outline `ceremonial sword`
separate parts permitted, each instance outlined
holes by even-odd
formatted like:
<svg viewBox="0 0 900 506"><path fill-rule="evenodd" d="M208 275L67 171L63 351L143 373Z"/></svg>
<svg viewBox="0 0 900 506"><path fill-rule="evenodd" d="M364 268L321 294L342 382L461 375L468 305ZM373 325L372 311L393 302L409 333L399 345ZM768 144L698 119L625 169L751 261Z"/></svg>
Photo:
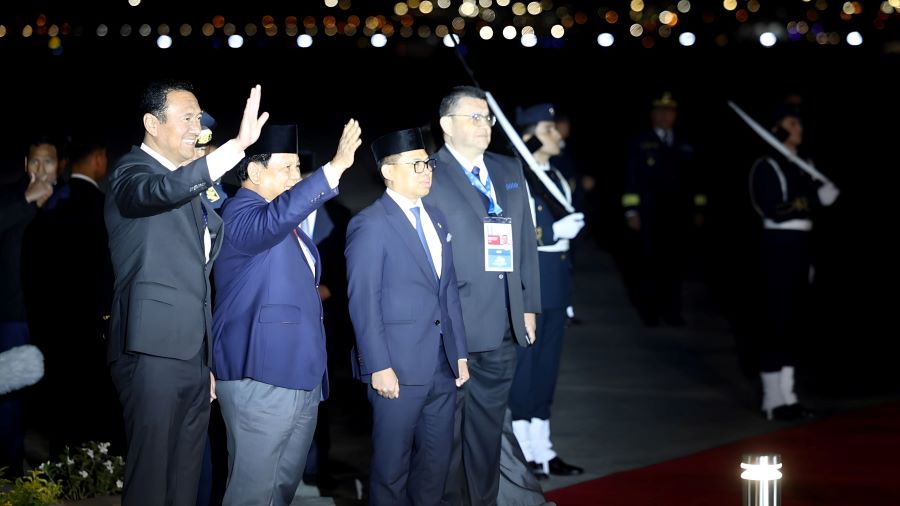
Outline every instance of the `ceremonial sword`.
<svg viewBox="0 0 900 506"><path fill-rule="evenodd" d="M729 100L727 103L759 136L789 160L815 179L825 184L834 186L833 182L817 170L810 164L785 147L773 134L764 128L738 106L733 102Z"/></svg>

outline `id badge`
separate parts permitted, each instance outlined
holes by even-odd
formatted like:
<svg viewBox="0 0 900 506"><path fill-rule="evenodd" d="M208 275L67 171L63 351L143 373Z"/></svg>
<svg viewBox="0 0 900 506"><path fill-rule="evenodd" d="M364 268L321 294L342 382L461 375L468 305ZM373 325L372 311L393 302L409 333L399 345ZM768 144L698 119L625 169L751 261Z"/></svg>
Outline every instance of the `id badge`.
<svg viewBox="0 0 900 506"><path fill-rule="evenodd" d="M492 272L513 272L513 249L512 220L508 217L488 217L483 219L484 231L485 271Z"/></svg>

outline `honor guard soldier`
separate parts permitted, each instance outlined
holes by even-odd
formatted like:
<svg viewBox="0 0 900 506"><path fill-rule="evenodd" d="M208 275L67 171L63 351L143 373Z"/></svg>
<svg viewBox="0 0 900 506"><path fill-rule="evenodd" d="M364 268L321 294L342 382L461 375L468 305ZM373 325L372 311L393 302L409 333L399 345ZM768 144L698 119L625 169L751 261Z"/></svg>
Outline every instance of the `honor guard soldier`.
<svg viewBox="0 0 900 506"><path fill-rule="evenodd" d="M629 144L625 189L622 199L627 227L637 235L638 253L636 302L641 318L647 326L659 325L660 316L667 323L677 326L685 325L682 313L682 275L684 252L684 240L690 229L693 214L695 221L706 204L706 195L694 191L694 148L675 135L674 128L677 117L677 103L669 92L652 101L651 116L651 128L640 134Z"/></svg>
<svg viewBox="0 0 900 506"><path fill-rule="evenodd" d="M527 461L538 478L546 478L548 474L561 475L577 475L583 472L582 468L565 463L556 453L550 440L550 409L558 375L568 307L571 300L571 269L570 240L575 238L584 225L584 214L579 212L570 212L572 201L572 189L562 173L550 165L550 157L560 154L562 137L556 127L553 105L545 103L517 110L517 122L523 139L537 162L544 178L526 167L525 174L530 192L539 259L542 311L537 320L537 335L541 337L531 348L517 348L518 360L509 402L512 418L513 431Z"/></svg>
<svg viewBox="0 0 900 506"><path fill-rule="evenodd" d="M803 124L797 107L786 105L779 108L774 115L771 130L774 136L772 152L756 160L750 172L750 194L754 208L762 219L763 230L760 250L765 311L764 330L758 338L763 415L769 420L795 419L810 416L810 412L799 404L794 388L794 376L795 354L802 328L799 316L811 282L810 234L813 224L812 218L816 208L832 205L839 193L834 184L817 182L799 164L811 164L795 156L803 140Z"/></svg>

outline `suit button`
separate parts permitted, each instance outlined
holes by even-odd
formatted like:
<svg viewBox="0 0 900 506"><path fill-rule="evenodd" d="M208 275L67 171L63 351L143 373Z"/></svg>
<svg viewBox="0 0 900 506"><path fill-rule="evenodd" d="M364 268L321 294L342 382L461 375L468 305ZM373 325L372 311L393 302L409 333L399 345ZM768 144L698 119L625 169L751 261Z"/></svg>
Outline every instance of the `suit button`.
<svg viewBox="0 0 900 506"><path fill-rule="evenodd" d="M498 277L498 279L504 279L504 275L503 274L499 274Z"/></svg>
<svg viewBox="0 0 900 506"><path fill-rule="evenodd" d="M439 326L440 324L440 320L435 320L434 323L435 326Z"/></svg>
<svg viewBox="0 0 900 506"><path fill-rule="evenodd" d="M566 255L564 254L562 254L560 258L562 259L560 260L564 260L566 259Z"/></svg>

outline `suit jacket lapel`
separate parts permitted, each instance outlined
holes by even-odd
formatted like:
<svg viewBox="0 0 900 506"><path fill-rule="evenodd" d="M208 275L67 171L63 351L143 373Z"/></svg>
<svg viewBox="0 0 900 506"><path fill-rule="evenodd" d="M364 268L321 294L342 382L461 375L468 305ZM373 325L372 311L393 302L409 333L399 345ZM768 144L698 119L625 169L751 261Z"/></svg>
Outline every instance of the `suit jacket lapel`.
<svg viewBox="0 0 900 506"><path fill-rule="evenodd" d="M388 220L387 220L398 233L406 246L410 251L415 261L423 272L434 284L437 289L437 280L435 280L431 265L425 255L425 251L416 231L412 226L407 217L394 200L385 193L380 200L381 204L385 208Z"/></svg>
<svg viewBox="0 0 900 506"><path fill-rule="evenodd" d="M446 239L448 233L442 222L438 220L436 212L432 206L425 206L427 212L434 226L441 244L441 255L442 259L440 277L440 284L443 284L447 278L446 273L451 261L450 257L451 251L448 243Z"/></svg>
<svg viewBox="0 0 900 506"><path fill-rule="evenodd" d="M470 182L464 173L465 170L456 159L444 146L437 152L437 159L440 164L435 173L445 175L462 195L479 218L484 218L487 214L478 191ZM492 181L493 183L493 174L491 174Z"/></svg>
<svg viewBox="0 0 900 506"><path fill-rule="evenodd" d="M315 266L310 266L315 271L315 281L317 285L320 281L321 271L321 260L317 248L312 240L297 226L297 236L309 250L315 262ZM298 247L303 263L307 263L308 262L305 255L298 244Z"/></svg>
<svg viewBox="0 0 900 506"><path fill-rule="evenodd" d="M499 168L497 163L485 159L485 162L492 185L500 207L505 210L509 209L508 202L508 196L506 188L507 181L505 172ZM502 215L509 216L505 211Z"/></svg>
<svg viewBox="0 0 900 506"><path fill-rule="evenodd" d="M223 241L223 222L221 218L215 210L205 202L205 199L201 197L199 200L201 201L201 206L206 209L207 215L207 226L211 235L211 242L210 261L216 258L221 248ZM202 224L202 213L201 215L201 226Z"/></svg>
<svg viewBox="0 0 900 506"><path fill-rule="evenodd" d="M205 250L204 239L206 226L203 219L203 208L201 202L202 198L196 195L190 202L195 224L196 226L201 247L201 251Z"/></svg>

